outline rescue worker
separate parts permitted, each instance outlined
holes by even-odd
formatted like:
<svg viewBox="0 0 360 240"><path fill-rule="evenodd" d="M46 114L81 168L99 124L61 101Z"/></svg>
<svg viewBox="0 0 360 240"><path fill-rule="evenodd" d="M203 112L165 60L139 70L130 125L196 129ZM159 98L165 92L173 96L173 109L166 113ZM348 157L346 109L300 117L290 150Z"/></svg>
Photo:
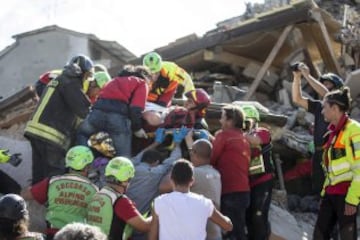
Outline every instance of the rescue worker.
<svg viewBox="0 0 360 240"><path fill-rule="evenodd" d="M184 88L177 95L181 97L183 92L187 92L194 89L194 85L192 80L189 74L183 69L177 65L173 62L163 61L160 55L156 52L152 52L145 55L143 59L143 65L149 68L153 75L153 81L151 85L149 94L146 101L152 102L165 107L170 107L172 99L176 93L177 89Z"/></svg>
<svg viewBox="0 0 360 240"><path fill-rule="evenodd" d="M314 231L313 238L318 240L329 239L336 224L338 224L340 237L342 240L357 239L357 227L356 223L357 209L360 199L360 124L348 116L351 105L350 89L347 86L342 89L330 92L325 95L322 112L326 121L329 122L328 131L324 136L323 155L322 165L325 173L325 180L321 194L322 198L318 215Z"/></svg>
<svg viewBox="0 0 360 240"><path fill-rule="evenodd" d="M150 229L151 218L145 219L136 208L134 204L125 194L129 184L130 180L134 177L135 171L133 164L128 158L122 157L112 158L106 167L105 172L106 180L107 184L98 193L94 195L88 207L87 223L99 227L107 235L109 240L120 239L126 239L132 233L126 225L128 225L139 231L146 232Z"/></svg>
<svg viewBox="0 0 360 240"><path fill-rule="evenodd" d="M49 82L57 77L61 74L62 70L57 69L55 70L48 71L44 73L40 76L38 80L35 84L35 89L38 96L38 97L42 97L41 96L46 86Z"/></svg>
<svg viewBox="0 0 360 240"><path fill-rule="evenodd" d="M46 178L40 182L22 191L22 196L27 200L35 199L40 204L47 205L46 218L48 228L46 231L47 239L52 239L58 230L65 226L66 224L74 222L85 222L87 209L87 206L93 196L98 190L96 186L87 178L89 170L94 159L94 157L90 149L84 146L74 146L67 152L65 161L66 165L69 169L69 173L59 176L55 176L50 178Z"/></svg>
<svg viewBox="0 0 360 240"><path fill-rule="evenodd" d="M194 126L195 129L208 129L208 125L205 119L206 111L207 108L210 104L210 96L208 95L206 91L201 88L198 88L194 90L191 90L185 93L187 100L184 105L184 107L188 109L190 113L194 115L194 117L195 121Z"/></svg>
<svg viewBox="0 0 360 240"><path fill-rule="evenodd" d="M102 88L104 87L106 83L110 81L111 79L110 75L105 71L94 72L94 80L92 81L88 81L88 89L85 91L87 96L88 96L92 105L94 104L98 97Z"/></svg>
<svg viewBox="0 0 360 240"><path fill-rule="evenodd" d="M71 144L79 118L81 119L85 118L89 111L90 103L88 97L82 92L83 83L87 78L92 76L93 63L87 56L79 55L72 58L64 68L63 72L55 79L49 82L43 93L39 103L25 129L25 137L30 141L32 149L32 184L36 183L47 177L63 174L65 170L64 157Z"/></svg>
<svg viewBox="0 0 360 240"><path fill-rule="evenodd" d="M293 102L297 105L303 108L314 115L314 131L313 138L315 149L315 151L312 157L312 190L313 194L319 195L324 181L324 175L321 167L323 136L325 134L328 123L324 122L324 118L321 113L322 109L322 104L321 100L314 100L306 97L302 94L301 76L305 78L305 79L320 97L322 99L327 92L337 89L343 86L343 81L340 77L333 73L328 73L321 75L318 82L311 74L308 67L303 63L298 63L293 66L293 73L292 96Z"/></svg>
<svg viewBox="0 0 360 240"><path fill-rule="evenodd" d="M252 105L242 105L241 108L245 114L245 120L248 126L244 135L250 144L251 150L251 157L249 173L250 193L250 204L246 214L246 220L248 231L248 240L265 240L269 238L271 232L270 229L270 225L268 218L272 194L274 171L272 159L272 151L271 136L268 129L258 126L260 119L260 115L257 109Z"/></svg>
<svg viewBox="0 0 360 240"><path fill-rule="evenodd" d="M13 193L19 194L21 189L21 186L12 178L6 173L4 171L0 170L0 194L4 194ZM7 163L8 163L14 166L14 167L18 166L21 162L22 161L18 154L16 154L10 155L8 150L2 149L0 149L0 164Z"/></svg>
<svg viewBox="0 0 360 240"><path fill-rule="evenodd" d="M92 78L88 78L87 81L84 81L83 86L83 90L89 98L90 99L91 105L93 105L97 99L101 89L104 87L107 82L111 80L111 77L106 67L100 64L95 64L94 67L94 77Z"/></svg>
<svg viewBox="0 0 360 240"><path fill-rule="evenodd" d="M29 223L29 213L27 209L26 203L23 198L18 195L14 194L8 194L0 197L0 239L5 240L44 240L43 236L39 233L30 232L28 231Z"/></svg>
<svg viewBox="0 0 360 240"><path fill-rule="evenodd" d="M98 95L103 86L109 81L112 79L104 66L99 67L98 65L95 65L94 68L97 67L98 71L95 70L94 77L95 78L89 78L85 81L83 83L83 90L89 98L92 105L96 100ZM38 97L41 97L42 93L46 86L50 81L54 79L62 73L62 70L53 70L45 73L41 75L39 79L35 84L36 94L37 92Z"/></svg>
<svg viewBox="0 0 360 240"><path fill-rule="evenodd" d="M131 157L132 129L135 136L141 138L148 138L142 126L142 121L141 117L145 104L148 91L148 80L150 77L150 73L146 67L139 66L126 65L117 77L108 82L101 91L97 100L91 112L80 126L78 133L78 143L86 146L90 136L98 132L103 131L108 133L113 141L116 152L118 156L124 156Z"/></svg>

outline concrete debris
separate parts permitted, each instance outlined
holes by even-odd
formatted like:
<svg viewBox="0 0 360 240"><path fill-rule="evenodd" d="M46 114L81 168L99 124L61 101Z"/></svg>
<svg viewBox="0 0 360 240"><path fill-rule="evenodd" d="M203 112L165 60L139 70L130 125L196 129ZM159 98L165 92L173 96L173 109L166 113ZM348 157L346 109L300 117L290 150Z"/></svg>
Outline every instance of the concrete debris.
<svg viewBox="0 0 360 240"><path fill-rule="evenodd" d="M326 18L326 13L322 14L325 22L330 25L328 36L312 33L319 27L313 22L291 21L295 26L294 33L290 34L287 42L275 49L274 55L283 56L274 59L261 79L256 79L270 57L266 53L271 52L283 29L289 26L276 25L275 30L265 24L269 19L273 19L273 23L284 22L272 17L276 14L277 8L285 9L289 7L290 14L286 12L278 15L290 17L301 10L302 6L297 8L294 4L307 1L270 0L265 0L265 4L252 4L248 1L244 15L218 23L218 28L203 37L209 37L199 43L204 44L204 49L190 48L178 49L188 41L184 38L169 46L179 51L183 62L178 59L180 63L189 63L184 68L189 69L193 64L198 66L192 70L195 86L203 88L213 97L206 116L211 132L219 128L220 109L227 103L239 104L252 104L260 111L261 125L270 129L274 146L273 151L281 160L282 168L289 169L307 161L311 155L310 145L313 139L311 131L314 116L303 109L299 109L292 103L291 94L293 77L288 64L298 61L307 62L314 77L322 72L339 70L339 75L346 76L346 85L350 87L353 100L351 115L355 120L360 120L360 5L360 1L336 1L308 1L316 9L316 4L329 12L338 20L337 24L332 24L333 18ZM272 229L272 239L311 239L318 209L318 198L311 196L301 197L310 184L304 184L305 181L292 181L283 188L293 188L290 195L288 189L274 190L270 214ZM22 187L28 186L31 175L31 148L29 142L24 139L23 132L26 122L36 106L36 102L33 87L28 87L13 96L0 102L0 147L10 149L11 153L21 153L24 160L16 169L8 164L1 164L0 168L16 179ZM333 59L332 53L326 53L326 48L332 49L333 43L321 49L323 62L311 59L320 55L309 49L321 38L332 38L341 53L341 70L331 60L338 60L338 56ZM30 213L35 217L32 221L32 230L44 230L44 208L33 202L29 202ZM316 96L310 86L303 80L303 93L305 97L312 98ZM254 16L261 27L263 24L265 29L261 28L250 31L244 22L251 24ZM243 101L248 92L252 92L255 80L261 80L249 101ZM190 43L199 47L197 36L190 36ZM212 58L204 58L204 50L214 52ZM268 16L262 15L267 10L275 10ZM307 41L310 34L315 35L313 41ZM197 51L183 53L183 49L192 49ZM309 19L309 9L305 8L304 13ZM160 53L166 51L166 47L157 49ZM216 33L230 31L220 37ZM334 31L338 31L336 41L333 38ZM168 54L167 58L173 60L173 55ZM182 105L182 99L174 103ZM249 35L239 33L249 31ZM218 46L211 45L214 41ZM258 41L258 45L251 46Z"/></svg>
<svg viewBox="0 0 360 240"><path fill-rule="evenodd" d="M287 197L289 210L293 212L300 212L304 213L306 212L317 213L319 209L319 197L315 196L308 196L300 197L299 195L289 194Z"/></svg>
<svg viewBox="0 0 360 240"><path fill-rule="evenodd" d="M353 99L359 97L360 93L360 80L359 82L360 76L360 69L359 69L350 73L347 78L344 84L350 88L351 95Z"/></svg>
<svg viewBox="0 0 360 240"><path fill-rule="evenodd" d="M282 237L284 239L294 239L298 240L303 239L304 236L308 236L312 234L312 232L305 232L299 225L297 221L293 215L284 209L273 204L271 204L270 209L269 215L271 226L272 232L278 236ZM304 238L307 239L309 238Z"/></svg>

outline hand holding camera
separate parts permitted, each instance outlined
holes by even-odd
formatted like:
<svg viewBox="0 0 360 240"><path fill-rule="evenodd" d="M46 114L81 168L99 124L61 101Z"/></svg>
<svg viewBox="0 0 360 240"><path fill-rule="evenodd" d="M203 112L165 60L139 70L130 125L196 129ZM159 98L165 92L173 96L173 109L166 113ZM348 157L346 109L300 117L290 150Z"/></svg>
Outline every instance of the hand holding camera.
<svg viewBox="0 0 360 240"><path fill-rule="evenodd" d="M290 69L294 72L301 72L303 74L309 74L309 69L307 65L305 63L301 62L296 62L290 65Z"/></svg>

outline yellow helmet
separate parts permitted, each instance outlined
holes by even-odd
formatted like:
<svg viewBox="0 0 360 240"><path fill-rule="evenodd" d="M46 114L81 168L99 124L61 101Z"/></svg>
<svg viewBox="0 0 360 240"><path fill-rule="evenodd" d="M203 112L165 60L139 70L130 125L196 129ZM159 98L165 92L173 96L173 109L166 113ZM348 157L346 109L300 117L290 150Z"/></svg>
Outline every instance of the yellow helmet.
<svg viewBox="0 0 360 240"><path fill-rule="evenodd" d="M106 167L105 172L105 176L107 177L111 176L115 177L118 181L123 182L127 181L135 176L135 169L133 164L128 158L124 157L116 157L112 159L111 159Z"/></svg>
<svg viewBox="0 0 360 240"><path fill-rule="evenodd" d="M66 166L78 171L84 169L87 165L92 163L94 159L94 157L92 151L88 147L78 145L80 146L75 146L69 149L69 150L66 155L65 162Z"/></svg>
<svg viewBox="0 0 360 240"><path fill-rule="evenodd" d="M0 163L5 163L9 161L11 156L8 154L8 150L1 149L0 152Z"/></svg>

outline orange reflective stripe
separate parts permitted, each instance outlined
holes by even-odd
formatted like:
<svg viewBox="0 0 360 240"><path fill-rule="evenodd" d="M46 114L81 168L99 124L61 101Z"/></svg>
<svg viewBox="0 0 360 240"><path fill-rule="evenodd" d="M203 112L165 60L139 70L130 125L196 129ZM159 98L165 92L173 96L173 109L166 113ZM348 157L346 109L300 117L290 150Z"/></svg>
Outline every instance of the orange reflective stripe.
<svg viewBox="0 0 360 240"><path fill-rule="evenodd" d="M170 81L169 86L167 87L165 92L169 92L175 90L177 88L178 84L178 82L174 81Z"/></svg>
<svg viewBox="0 0 360 240"><path fill-rule="evenodd" d="M334 148L345 148L345 145L341 143L342 138L344 133L344 131L340 131L338 137L337 135L336 141L334 145Z"/></svg>
<svg viewBox="0 0 360 240"><path fill-rule="evenodd" d="M153 93L149 93L147 97L147 100L150 101L156 101L157 100L159 96L158 95Z"/></svg>

